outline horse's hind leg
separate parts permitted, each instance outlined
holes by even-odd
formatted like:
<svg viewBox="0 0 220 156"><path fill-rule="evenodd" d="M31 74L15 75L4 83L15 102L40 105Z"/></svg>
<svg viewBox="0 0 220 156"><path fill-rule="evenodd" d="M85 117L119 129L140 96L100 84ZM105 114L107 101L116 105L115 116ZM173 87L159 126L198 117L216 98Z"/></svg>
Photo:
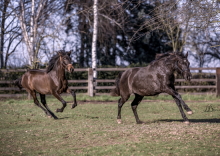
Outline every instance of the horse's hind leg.
<svg viewBox="0 0 220 156"><path fill-rule="evenodd" d="M118 112L117 121L120 125L121 123L121 109L124 103L129 99L130 95L123 97L122 95L121 97L118 101Z"/></svg>
<svg viewBox="0 0 220 156"><path fill-rule="evenodd" d="M73 109L74 108L77 106L76 95L74 90L67 89L67 93L71 93L71 95L72 95L74 99L74 103L71 108Z"/></svg>
<svg viewBox="0 0 220 156"><path fill-rule="evenodd" d="M139 118L137 112L137 107L139 103L140 103L143 98L144 97L137 94L135 94L135 98L131 104L132 109L136 120L137 124L142 124L143 123Z"/></svg>
<svg viewBox="0 0 220 156"><path fill-rule="evenodd" d="M39 107L48 115L50 115L50 113L43 107L42 107L37 98L36 93L35 91L28 91L32 96L34 100L34 103Z"/></svg>
<svg viewBox="0 0 220 156"><path fill-rule="evenodd" d="M55 115L54 114L49 108L46 102L45 95L44 94L40 94L41 102L47 110L49 113L48 115L54 117L52 118L57 119L59 118Z"/></svg>

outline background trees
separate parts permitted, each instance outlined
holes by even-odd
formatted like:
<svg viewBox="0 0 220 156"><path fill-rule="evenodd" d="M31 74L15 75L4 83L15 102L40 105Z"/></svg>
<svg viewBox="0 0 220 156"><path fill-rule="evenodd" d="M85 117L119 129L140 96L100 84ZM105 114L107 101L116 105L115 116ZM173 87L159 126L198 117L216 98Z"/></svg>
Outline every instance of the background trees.
<svg viewBox="0 0 220 156"><path fill-rule="evenodd" d="M156 53L163 53L167 51L180 51L182 52L189 51L191 55L191 60L194 66L212 66L207 63L213 61L217 66L220 57L219 48L220 44L218 40L219 35L219 2L214 0L197 0L193 1L187 0L135 0L111 0L103 0L98 2L97 9L98 9L97 42L96 50L97 54L96 61L98 66L126 66L129 64L135 64L139 66L145 65L154 59ZM21 51L21 45L26 48L22 49L28 58L26 62L29 62L29 68L38 68L39 64L43 64L52 56L54 51L62 49L68 50L73 49L73 53L72 57L79 67L92 67L92 35L94 31L94 16L93 11L94 1L88 0L68 0L64 1L50 0L4 0L0 2L1 8L0 12L1 30L0 54L1 68L9 68L12 58L19 58L15 54Z"/></svg>
<svg viewBox="0 0 220 156"><path fill-rule="evenodd" d="M6 68L7 66L8 60L10 56L11 55L13 54L18 46L21 42L21 37L20 28L16 19L13 15L13 10L9 8L9 6L10 0L4 0L0 2L0 6L1 10L0 15L1 26L0 43L0 67L2 68Z"/></svg>
<svg viewBox="0 0 220 156"><path fill-rule="evenodd" d="M153 27L153 30L158 29L164 30L167 35L169 39L166 43L170 45L174 51L179 51L183 52L185 51L189 51L191 56L191 61L194 66L200 66L198 67L208 66L212 67L219 64L219 59L215 58L219 56L218 51L220 50L218 45L217 38L219 34L219 1L210 0L212 1L207 0L201 1L203 0L187 1L166 0L164 1L155 2L156 6L154 10L157 14L152 19L147 21L144 26L149 27ZM212 62L210 65L210 61Z"/></svg>
<svg viewBox="0 0 220 156"><path fill-rule="evenodd" d="M99 1L98 8L98 15L99 19L98 24L97 53L97 61L98 65L120 65L126 62L135 64L140 63L140 64L147 63L153 60L156 53L164 52L170 49L171 47L160 41L167 35L161 31L155 31L145 34L150 30L146 28L140 29L141 25L143 25L149 17L152 18L152 11L154 6L142 1L128 1L128 0L117 2L119 1L110 1L105 0ZM81 1L67 1L68 7L67 13L73 12L77 10L79 11L73 16L68 18L69 23L67 27L67 31L68 33L77 29L79 34L79 38L82 46L81 47L79 58L78 60L81 67L90 66L88 62L91 62L91 52L90 54L91 49L92 23L93 19L92 8L92 4L88 1ZM78 16L78 24L75 28L76 20L75 22L76 17L74 16ZM132 39L134 32L136 35Z"/></svg>
<svg viewBox="0 0 220 156"><path fill-rule="evenodd" d="M22 36L22 40L25 44L28 57L29 68L38 68L39 63L41 58L39 52L40 49L42 48L46 38L51 37L55 37L54 32L55 30L52 24L52 20L50 20L55 14L57 12L62 8L63 4L58 1L52 0L21 0L17 1L11 0L5 0L5 3L10 10L11 14L10 14L9 18L13 18L14 21L17 22L17 28L18 26L20 32L20 36ZM6 9L6 14L10 13ZM14 34L17 32L13 30ZM10 23L10 20L6 21ZM3 10L3 14L4 16L4 12ZM19 42L20 43L21 39ZM7 61L7 56L6 59Z"/></svg>
<svg viewBox="0 0 220 156"><path fill-rule="evenodd" d="M187 41L186 46L187 44L186 49L191 51L192 59L194 63L194 66L198 66L200 67L207 66L211 67L216 65L219 64L219 54L220 48L219 39L218 39L220 34L219 15L219 1L210 1L206 0L204 1L194 1L187 5L191 8L191 10L192 18L191 23L193 23L192 29L190 30L190 34Z"/></svg>

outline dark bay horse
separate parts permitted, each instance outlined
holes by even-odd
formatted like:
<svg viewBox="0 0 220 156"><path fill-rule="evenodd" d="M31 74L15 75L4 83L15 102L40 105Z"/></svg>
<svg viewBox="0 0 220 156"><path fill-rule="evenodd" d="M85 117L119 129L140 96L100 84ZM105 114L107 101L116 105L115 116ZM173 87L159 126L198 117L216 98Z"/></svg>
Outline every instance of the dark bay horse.
<svg viewBox="0 0 220 156"><path fill-rule="evenodd" d="M188 53L185 55L181 53L166 53L162 54L157 54L155 60L150 63L147 67L142 67L129 69L119 74L115 82L117 87L111 91L111 96L121 96L118 102L118 114L117 119L118 123L121 123L121 109L123 105L129 98L132 93L135 97L131 105L137 124L143 123L139 118L136 110L139 103L140 103L144 96L152 96L157 95L161 93L166 93L172 96L174 99L184 120L188 125L189 121L184 112L183 107L187 112L189 114L193 114L192 110L188 107L182 99L180 95L176 90L174 84L175 80L174 73L176 71L183 76L185 80L190 81L192 76L191 75L189 67L189 62L187 58Z"/></svg>
<svg viewBox="0 0 220 156"><path fill-rule="evenodd" d="M43 110L46 114L47 115L53 117L54 119L58 119L56 115L48 108L45 97L46 94L51 94L57 98L63 105L62 108L56 110L56 112L63 112L64 108L66 107L66 103L60 95L60 94L64 92L71 93L74 99L74 104L72 105L72 109L73 108L77 106L75 91L69 89L67 80L65 76L65 69L66 69L70 72L74 72L74 67L72 66L71 61L70 54L71 56L71 51L67 52L61 50L61 51L56 52L58 53L52 57L46 70L47 71L41 70L30 70L23 74L21 78L16 80L15 83L20 89L23 88L33 97L34 101L35 104ZM43 106L40 104L37 98L36 93L40 93L41 104L42 102Z"/></svg>

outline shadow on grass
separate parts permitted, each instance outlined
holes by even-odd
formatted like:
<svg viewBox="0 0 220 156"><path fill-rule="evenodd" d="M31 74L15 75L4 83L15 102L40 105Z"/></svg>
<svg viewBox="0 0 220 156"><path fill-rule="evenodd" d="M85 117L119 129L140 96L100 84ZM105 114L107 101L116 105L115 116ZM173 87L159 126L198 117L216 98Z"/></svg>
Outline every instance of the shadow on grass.
<svg viewBox="0 0 220 156"><path fill-rule="evenodd" d="M98 119L100 117L94 116L82 115L86 118L93 119Z"/></svg>
<svg viewBox="0 0 220 156"><path fill-rule="evenodd" d="M220 119L215 118L213 119L189 119L189 122L194 123L220 123ZM169 119L165 119L161 120L156 120L159 122L183 122L183 120Z"/></svg>
<svg viewBox="0 0 220 156"><path fill-rule="evenodd" d="M79 118L79 116L84 118L93 119L99 119L99 117L97 116L92 116L86 115L76 114L73 116L78 116ZM72 117L61 117L63 118L58 118L58 120L67 119Z"/></svg>
<svg viewBox="0 0 220 156"><path fill-rule="evenodd" d="M63 118L58 118L58 120L61 120L71 118L69 117L61 117Z"/></svg>

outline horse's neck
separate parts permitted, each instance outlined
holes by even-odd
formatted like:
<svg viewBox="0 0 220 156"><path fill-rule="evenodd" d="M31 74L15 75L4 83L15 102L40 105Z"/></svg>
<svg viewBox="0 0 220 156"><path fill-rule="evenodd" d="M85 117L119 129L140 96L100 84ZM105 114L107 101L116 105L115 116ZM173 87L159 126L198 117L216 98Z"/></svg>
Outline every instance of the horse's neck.
<svg viewBox="0 0 220 156"><path fill-rule="evenodd" d="M58 76L60 80L64 80L65 78L65 69L59 69L56 71Z"/></svg>
<svg viewBox="0 0 220 156"><path fill-rule="evenodd" d="M168 73L167 74L173 75L173 73L174 73L176 69L175 68L175 62L169 62L169 60L158 60L158 61L153 63L151 66L155 69L155 68L162 69L158 71L162 71L161 70L163 71Z"/></svg>
<svg viewBox="0 0 220 156"><path fill-rule="evenodd" d="M66 79L65 76L65 69L60 65L55 65L57 66L53 68L50 73L52 74L50 75L53 75L54 80L59 82L65 80Z"/></svg>

